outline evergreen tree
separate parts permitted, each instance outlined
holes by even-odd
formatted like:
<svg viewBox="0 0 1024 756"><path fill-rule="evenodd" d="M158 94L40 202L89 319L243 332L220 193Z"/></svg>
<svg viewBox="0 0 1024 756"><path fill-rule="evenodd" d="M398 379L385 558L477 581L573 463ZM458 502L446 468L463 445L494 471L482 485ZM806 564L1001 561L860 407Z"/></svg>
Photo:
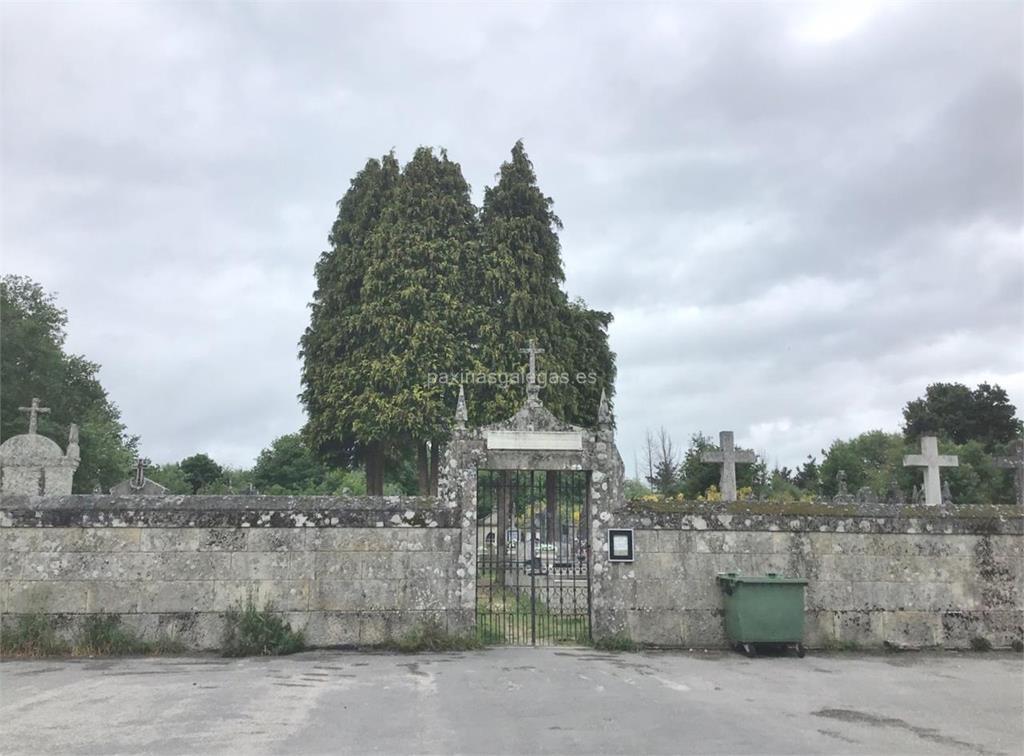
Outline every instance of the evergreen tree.
<svg viewBox="0 0 1024 756"><path fill-rule="evenodd" d="M483 260L483 302L489 313L480 331L480 361L490 370L515 374L523 371L526 359L520 352L532 338L546 351L538 358L538 373L568 378L567 382L548 383L542 396L545 406L558 416L575 424L593 425L602 389L611 397L614 391L614 356L608 347L607 330L612 314L588 309L581 299L571 303L561 287L564 281L558 232L563 226L553 210L553 200L542 193L521 140L512 149L511 160L501 166L496 185L485 189L481 220L481 253ZM483 423L504 419L516 411L523 402L522 386L474 386L468 397L474 422ZM577 381L577 373L585 377L583 381Z"/></svg>
<svg viewBox="0 0 1024 756"><path fill-rule="evenodd" d="M335 465L346 465L357 460L365 462L368 492L378 494L383 492L384 460L388 437L373 426L365 398L373 389L373 380L382 346L370 323L364 283L375 249L372 243L385 208L389 205L399 179L399 164L392 153L379 160L371 159L351 182L350 188L338 203L338 215L329 237L330 248L322 254L315 271L317 287L311 305L311 321L300 342L300 356L303 360L301 396L308 418L302 434L310 448Z"/></svg>
<svg viewBox="0 0 1024 756"><path fill-rule="evenodd" d="M957 444L978 441L990 452L1020 436L1022 424L1016 416L1016 407L1010 403L1006 391L997 385L980 384L973 390L960 383L935 383L927 387L925 397L908 402L904 410L904 437L911 442L924 435L935 435Z"/></svg>
<svg viewBox="0 0 1024 756"><path fill-rule="evenodd" d="M353 428L357 437L385 439L395 445L415 447L417 453L421 493L430 492L427 446L434 441L434 460L438 456L437 442L449 435L457 391L455 384L434 380L438 376L456 373L474 367L472 347L481 323L477 245L477 214L459 164L450 160L443 149L438 156L430 148L419 148L405 168L372 240L372 254L366 273L364 310L374 338L373 360L362 395L356 400L361 408Z"/></svg>

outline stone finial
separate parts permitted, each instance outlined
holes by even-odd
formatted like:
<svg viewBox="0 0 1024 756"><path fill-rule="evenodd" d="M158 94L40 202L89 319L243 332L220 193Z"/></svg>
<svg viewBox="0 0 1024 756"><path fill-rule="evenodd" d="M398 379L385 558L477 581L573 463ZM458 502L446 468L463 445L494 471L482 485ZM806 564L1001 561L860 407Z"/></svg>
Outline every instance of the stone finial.
<svg viewBox="0 0 1024 756"><path fill-rule="evenodd" d="M71 424L69 430L68 444L66 454L67 459L76 463L80 461L79 429L77 424Z"/></svg>
<svg viewBox="0 0 1024 756"><path fill-rule="evenodd" d="M954 455L938 455L938 439L933 436L925 436L921 438L921 454L907 455L903 457L903 466L910 466L925 467L924 476L924 503L929 506L939 506L942 502L942 489L940 473L940 467L958 467L958 457Z"/></svg>
<svg viewBox="0 0 1024 756"><path fill-rule="evenodd" d="M756 455L751 451L734 449L734 435L732 431L720 431L720 449L703 451L700 461L712 463L717 463L721 465L720 481L720 490L723 501L731 502L737 500L737 491L735 467L735 463L756 463Z"/></svg>
<svg viewBox="0 0 1024 756"><path fill-rule="evenodd" d="M468 412L463 387L460 383L457 402L457 406L455 416L455 427L458 429L465 429L468 421Z"/></svg>
<svg viewBox="0 0 1024 756"><path fill-rule="evenodd" d="M603 428L610 426L612 421L611 413L605 390L602 389L597 416L599 426Z"/></svg>
<svg viewBox="0 0 1024 756"><path fill-rule="evenodd" d="M39 414L45 414L51 412L50 408L40 407L40 399L33 397L30 407L19 407L19 411L29 413L29 422L28 435L34 435L37 433L37 420Z"/></svg>
<svg viewBox="0 0 1024 756"><path fill-rule="evenodd" d="M1024 440L1017 440L1011 448L1011 454L1006 457L996 458L995 463L997 467L1014 470L1014 484L1017 504L1024 507Z"/></svg>

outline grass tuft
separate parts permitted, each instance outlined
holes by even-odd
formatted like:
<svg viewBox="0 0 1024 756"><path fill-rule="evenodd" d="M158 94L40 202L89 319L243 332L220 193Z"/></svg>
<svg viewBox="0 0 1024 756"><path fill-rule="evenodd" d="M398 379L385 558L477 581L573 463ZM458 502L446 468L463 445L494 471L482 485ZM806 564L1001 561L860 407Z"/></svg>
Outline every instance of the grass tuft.
<svg viewBox="0 0 1024 756"><path fill-rule="evenodd" d="M625 652L630 652L637 651L639 647L631 638L627 633L623 632L615 635L598 638L593 641L594 648L602 651Z"/></svg>
<svg viewBox="0 0 1024 756"><path fill-rule="evenodd" d="M70 646L57 635L55 619L51 616L40 614L26 614L18 616L16 622L0 629L0 656L23 656L32 657L65 655L71 651Z"/></svg>
<svg viewBox="0 0 1024 756"><path fill-rule="evenodd" d="M419 626L403 636L385 641L380 647L385 650L395 651L403 653L436 652L445 652L475 650L483 648L484 644L481 640L471 635L451 634L437 622L429 622Z"/></svg>
<svg viewBox="0 0 1024 756"><path fill-rule="evenodd" d="M250 598L245 605L225 612L225 626L221 651L224 656L235 657L292 654L304 649L304 638L301 632L294 631L284 619L274 612L272 607L269 603L260 611Z"/></svg>

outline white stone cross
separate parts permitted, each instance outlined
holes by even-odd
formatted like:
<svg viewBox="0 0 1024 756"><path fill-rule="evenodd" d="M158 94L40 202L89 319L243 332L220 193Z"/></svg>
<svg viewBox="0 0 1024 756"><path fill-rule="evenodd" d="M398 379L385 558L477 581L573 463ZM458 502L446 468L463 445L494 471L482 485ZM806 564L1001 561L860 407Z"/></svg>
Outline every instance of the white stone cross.
<svg viewBox="0 0 1024 756"><path fill-rule="evenodd" d="M1014 483L1017 501L1018 505L1024 505L1024 441L1019 440L1015 442L1012 448L1011 456L1007 457L999 458L995 460L996 465L1001 468L1014 470Z"/></svg>
<svg viewBox="0 0 1024 756"><path fill-rule="evenodd" d="M735 450L734 445L734 435L732 431L720 431L720 451L708 450L703 452L701 458L703 462L717 463L721 465L720 484L720 490L723 501L736 501L737 493L735 463L753 463L757 460L754 452L745 450Z"/></svg>
<svg viewBox="0 0 1024 756"><path fill-rule="evenodd" d="M942 492L940 474L940 467L958 467L958 457L954 455L939 455L937 438L933 436L923 436L921 440L921 454L905 455L903 459L903 466L914 466L925 467L924 482L925 504L931 506L939 506L942 502Z"/></svg>
<svg viewBox="0 0 1024 756"><path fill-rule="evenodd" d="M37 415L51 412L49 408L41 407L38 398L33 398L32 403L30 407L19 407L19 411L25 412L29 412L29 424L28 435L35 435L37 432Z"/></svg>

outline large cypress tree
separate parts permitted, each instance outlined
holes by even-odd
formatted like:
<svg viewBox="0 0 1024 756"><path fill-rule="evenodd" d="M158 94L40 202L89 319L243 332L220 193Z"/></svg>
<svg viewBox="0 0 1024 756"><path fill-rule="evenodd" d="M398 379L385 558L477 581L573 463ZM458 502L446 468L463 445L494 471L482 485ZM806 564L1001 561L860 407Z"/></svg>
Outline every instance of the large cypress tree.
<svg viewBox="0 0 1024 756"><path fill-rule="evenodd" d="M383 492L384 455L390 439L377 428L368 406L367 394L372 392L372 380L381 346L370 324L364 282L375 249L371 243L398 184L400 168L393 154L387 154L381 160L371 159L351 182L349 190L338 203L338 215L329 237L330 248L322 254L315 271L317 287L311 305L311 321L300 342L303 363L301 395L308 417L303 433L305 440L320 456L337 464L363 460L366 465L368 492L379 494Z"/></svg>
<svg viewBox="0 0 1024 756"><path fill-rule="evenodd" d="M481 218L482 267L484 271L483 302L489 313L480 337L481 361L491 369L511 372L522 371L526 358L519 352L532 338L547 351L538 358L538 372L568 375L569 383L550 383L542 395L543 403L556 415L576 424L593 426L602 388L611 397L615 375L614 356L608 346L607 330L611 314L587 309L581 299L571 303L562 288L564 277L558 232L563 226L553 210L553 200L541 191L532 165L521 140L512 147L511 159L501 166L496 186L486 188ZM508 417L523 403L522 387L503 387L473 387L471 402L475 422L490 422ZM577 373L594 374L595 380L576 381Z"/></svg>
<svg viewBox="0 0 1024 756"><path fill-rule="evenodd" d="M438 156L429 148L419 148L403 170L398 186L375 234L365 284L368 321L380 347L371 379L373 389L364 396L372 422L356 428L357 435L373 432L416 450L421 492L426 493L437 485L431 478L429 446L433 443L433 459L439 455L438 442L450 432L457 387L431 378L468 369L472 364L472 345L482 316L477 302L479 277L476 254L477 214L459 164L450 160L443 149Z"/></svg>

